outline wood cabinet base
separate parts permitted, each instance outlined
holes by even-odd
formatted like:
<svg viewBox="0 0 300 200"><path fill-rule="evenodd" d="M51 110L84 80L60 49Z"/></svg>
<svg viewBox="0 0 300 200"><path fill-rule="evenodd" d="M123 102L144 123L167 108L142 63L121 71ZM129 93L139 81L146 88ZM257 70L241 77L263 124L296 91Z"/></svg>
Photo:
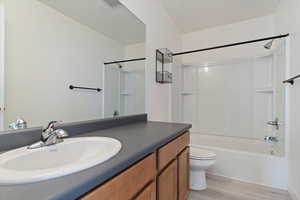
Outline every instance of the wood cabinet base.
<svg viewBox="0 0 300 200"><path fill-rule="evenodd" d="M189 152L188 148L189 142L189 133L186 132L169 143L157 150L157 152L151 154L118 175L99 186L81 198L81 200L157 200L187 200L188 195L189 159Z"/></svg>

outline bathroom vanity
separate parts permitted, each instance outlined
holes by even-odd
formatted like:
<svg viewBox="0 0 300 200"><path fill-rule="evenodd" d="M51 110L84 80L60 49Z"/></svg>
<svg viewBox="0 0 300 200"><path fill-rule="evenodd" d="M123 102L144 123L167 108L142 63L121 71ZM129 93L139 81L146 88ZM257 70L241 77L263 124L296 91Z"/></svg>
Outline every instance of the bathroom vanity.
<svg viewBox="0 0 300 200"><path fill-rule="evenodd" d="M118 175L101 185L82 197L81 200L118 200L123 199L152 200L160 199L161 200L186 200L188 196L188 188L189 152L188 148L189 142L189 132L186 132L181 135L145 158L135 164Z"/></svg>
<svg viewBox="0 0 300 200"><path fill-rule="evenodd" d="M63 124L59 127L69 132L69 138L109 137L120 141L122 147L118 154L106 161L93 167L71 174L28 184L21 184L0 186L0 199L19 200L38 200L42 199L67 200L77 199L84 200L124 200L129 199L148 200L182 200L187 199L188 191L189 147L188 149L190 124L185 124L148 121L145 114L106 119ZM20 147L27 146L39 140L42 129L27 129L19 132L8 132L0 135L0 151L6 152Z"/></svg>

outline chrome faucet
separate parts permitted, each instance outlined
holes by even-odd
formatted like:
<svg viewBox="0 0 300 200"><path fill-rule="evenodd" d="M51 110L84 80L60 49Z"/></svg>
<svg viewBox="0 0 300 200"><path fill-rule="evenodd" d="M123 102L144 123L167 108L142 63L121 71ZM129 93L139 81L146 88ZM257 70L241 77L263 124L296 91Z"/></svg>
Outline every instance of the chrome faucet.
<svg viewBox="0 0 300 200"><path fill-rule="evenodd" d="M69 136L67 132L65 130L61 129L56 129L55 131L55 127L58 123L57 121L53 121L48 124L47 128L43 130L41 138L41 141L40 141L29 146L28 149L33 149L40 148L57 144L63 142L63 138L65 138Z"/></svg>

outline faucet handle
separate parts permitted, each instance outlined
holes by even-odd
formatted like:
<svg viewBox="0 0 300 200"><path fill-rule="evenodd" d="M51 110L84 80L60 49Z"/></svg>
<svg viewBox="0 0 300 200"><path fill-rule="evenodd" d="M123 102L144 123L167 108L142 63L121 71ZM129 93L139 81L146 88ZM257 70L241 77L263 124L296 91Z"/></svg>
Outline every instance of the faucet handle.
<svg viewBox="0 0 300 200"><path fill-rule="evenodd" d="M62 129L58 129L54 131L54 132L58 138L65 138L69 136L68 132Z"/></svg>
<svg viewBox="0 0 300 200"><path fill-rule="evenodd" d="M60 122L56 121L50 121L48 124L47 128L44 129L43 132L48 131L46 130L52 129Z"/></svg>
<svg viewBox="0 0 300 200"><path fill-rule="evenodd" d="M52 133L53 131L54 133L54 127L60 123L62 121L52 121L48 124L47 128L43 129L42 134L41 140L44 142L49 138Z"/></svg>
<svg viewBox="0 0 300 200"><path fill-rule="evenodd" d="M265 136L264 139L265 142L271 142L275 143L279 142L279 141L278 137L272 136Z"/></svg>

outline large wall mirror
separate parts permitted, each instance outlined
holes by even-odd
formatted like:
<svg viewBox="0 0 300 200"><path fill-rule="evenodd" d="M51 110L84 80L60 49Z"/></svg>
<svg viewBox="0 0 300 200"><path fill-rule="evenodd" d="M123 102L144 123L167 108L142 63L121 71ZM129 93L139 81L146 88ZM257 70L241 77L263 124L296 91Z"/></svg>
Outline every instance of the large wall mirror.
<svg viewBox="0 0 300 200"><path fill-rule="evenodd" d="M16 119L24 119L27 123L27 127L45 126L49 121L58 120L65 122L70 122L104 118L134 114L145 113L145 61L140 61L112 64L103 64L108 62L145 57L145 25L133 14L117 0L5 0L1 1L1 52L0 57L1 63L0 100L1 104L0 131L22 128L15 125ZM77 87L98 88L102 91L74 88L70 90L70 85Z"/></svg>

